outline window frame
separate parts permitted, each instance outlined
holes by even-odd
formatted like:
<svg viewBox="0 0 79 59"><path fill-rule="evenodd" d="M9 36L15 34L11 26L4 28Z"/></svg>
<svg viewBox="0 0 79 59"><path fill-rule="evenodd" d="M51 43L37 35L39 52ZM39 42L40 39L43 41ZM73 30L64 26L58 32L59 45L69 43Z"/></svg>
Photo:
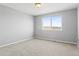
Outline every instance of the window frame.
<svg viewBox="0 0 79 59"><path fill-rule="evenodd" d="M42 18L42 29L45 30L51 30L49 31L53 30L58 31L62 31L62 16L60 16L56 15L57 18L57 16L60 17L61 17L61 27L55 28L51 25L53 24L52 21L52 17L55 17L55 16L44 16L47 17L50 17L50 25L51 23L50 27L46 28L43 26L43 19L44 17Z"/></svg>

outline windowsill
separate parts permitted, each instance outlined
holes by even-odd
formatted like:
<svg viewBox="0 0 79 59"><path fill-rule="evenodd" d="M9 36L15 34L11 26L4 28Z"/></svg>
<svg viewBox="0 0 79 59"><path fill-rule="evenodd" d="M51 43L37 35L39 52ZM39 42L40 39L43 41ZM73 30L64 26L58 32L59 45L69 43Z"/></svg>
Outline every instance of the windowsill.
<svg viewBox="0 0 79 59"><path fill-rule="evenodd" d="M62 31L62 28L58 29L52 28L53 29L47 28L42 28L42 30L47 31Z"/></svg>

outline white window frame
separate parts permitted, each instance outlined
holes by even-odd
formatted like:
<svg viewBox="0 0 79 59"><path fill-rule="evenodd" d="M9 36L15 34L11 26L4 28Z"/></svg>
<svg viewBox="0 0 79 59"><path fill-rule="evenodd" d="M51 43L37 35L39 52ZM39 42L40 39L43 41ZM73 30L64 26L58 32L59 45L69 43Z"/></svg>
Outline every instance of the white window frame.
<svg viewBox="0 0 79 59"><path fill-rule="evenodd" d="M51 26L47 28L47 27L45 27L43 26L43 21L42 21L42 30L48 30L48 31L55 30L55 31L62 31L62 16L58 16L61 17L61 27L56 28L52 27L52 18L53 16L45 16L45 17L51 17L50 20L51 21L50 23L51 23ZM55 17L55 16L54 16ZM42 19L43 20L43 19Z"/></svg>

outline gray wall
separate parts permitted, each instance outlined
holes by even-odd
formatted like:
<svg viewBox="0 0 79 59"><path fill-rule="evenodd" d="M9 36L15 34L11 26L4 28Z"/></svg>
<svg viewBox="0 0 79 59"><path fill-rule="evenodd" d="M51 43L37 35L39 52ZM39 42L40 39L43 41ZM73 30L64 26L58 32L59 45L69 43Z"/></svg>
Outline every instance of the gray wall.
<svg viewBox="0 0 79 59"><path fill-rule="evenodd" d="M29 15L25 14L23 14L23 13L12 9L7 7L3 6L0 5L0 45L8 44L11 43L25 39L27 40L28 39L32 38L33 34L33 17Z"/></svg>
<svg viewBox="0 0 79 59"><path fill-rule="evenodd" d="M78 20L78 34L77 32L78 36L78 48L79 46L79 5L77 9L78 13L77 11L78 18L77 16Z"/></svg>
<svg viewBox="0 0 79 59"><path fill-rule="evenodd" d="M77 41L77 9L72 9L70 10L66 10L58 12L56 12L49 14L37 16L33 17L35 18L34 24L35 22L34 26L35 25L34 29L35 28L34 34L35 38L37 38L44 39L58 41L56 40L61 41L69 42L76 43ZM62 31L46 31L42 30L42 21L41 20L43 16L49 16L54 15L55 17L55 15L59 16L57 15L62 16Z"/></svg>

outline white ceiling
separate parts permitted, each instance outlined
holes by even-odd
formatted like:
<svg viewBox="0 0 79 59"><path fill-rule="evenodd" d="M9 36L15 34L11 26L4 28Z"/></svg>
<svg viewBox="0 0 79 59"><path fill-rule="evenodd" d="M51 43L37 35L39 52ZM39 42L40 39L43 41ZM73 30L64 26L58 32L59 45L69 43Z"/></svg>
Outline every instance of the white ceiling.
<svg viewBox="0 0 79 59"><path fill-rule="evenodd" d="M68 9L77 8L78 4L79 3L42 3L42 4L41 8L35 8L34 4L32 3L2 3L1 5L7 6L11 8L15 9L28 14L36 16L36 15L40 15L53 12L64 10Z"/></svg>

